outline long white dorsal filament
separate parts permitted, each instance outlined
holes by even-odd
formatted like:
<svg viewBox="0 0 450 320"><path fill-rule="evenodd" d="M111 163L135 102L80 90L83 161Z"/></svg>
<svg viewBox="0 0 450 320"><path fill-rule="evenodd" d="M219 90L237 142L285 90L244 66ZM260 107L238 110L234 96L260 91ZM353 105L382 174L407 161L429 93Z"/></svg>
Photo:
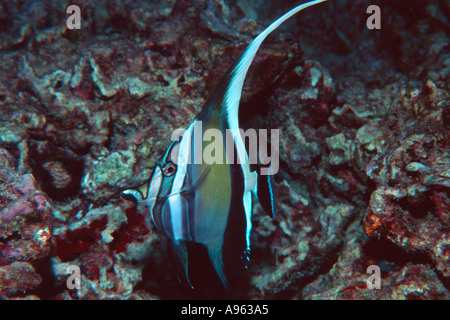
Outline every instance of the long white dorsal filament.
<svg viewBox="0 0 450 320"><path fill-rule="evenodd" d="M284 22L300 11L308 7L309 7L328 0L315 0L303 4L296 7L291 10L276 20L254 39L246 49L235 69L234 73L227 90L225 100L227 110L226 111L228 115L228 123L231 129L239 129L238 118L238 112L243 84L248 70L261 44L267 36Z"/></svg>
<svg viewBox="0 0 450 320"><path fill-rule="evenodd" d="M244 190L243 203L246 216L246 238L247 250L250 249L251 213L252 208L251 193L257 194L257 176L255 172L250 172L248 157L245 147L239 132L239 124L238 115L239 105L243 84L248 70L261 44L267 36L285 21L300 11L306 8L328 0L316 0L305 3L294 8L279 18L269 26L251 42L242 55L234 70L232 72L231 79L225 94L225 105L221 111L226 113L228 125L230 129L236 145L237 154L243 170L244 176Z"/></svg>

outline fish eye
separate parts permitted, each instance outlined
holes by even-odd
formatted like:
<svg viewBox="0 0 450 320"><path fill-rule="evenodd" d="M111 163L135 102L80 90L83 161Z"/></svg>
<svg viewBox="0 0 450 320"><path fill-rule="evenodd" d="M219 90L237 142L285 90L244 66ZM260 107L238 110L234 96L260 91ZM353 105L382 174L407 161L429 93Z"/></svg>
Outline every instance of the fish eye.
<svg viewBox="0 0 450 320"><path fill-rule="evenodd" d="M169 176L169 177L175 174L176 170L177 169L175 164L171 162L168 162L163 168L163 172L164 176Z"/></svg>

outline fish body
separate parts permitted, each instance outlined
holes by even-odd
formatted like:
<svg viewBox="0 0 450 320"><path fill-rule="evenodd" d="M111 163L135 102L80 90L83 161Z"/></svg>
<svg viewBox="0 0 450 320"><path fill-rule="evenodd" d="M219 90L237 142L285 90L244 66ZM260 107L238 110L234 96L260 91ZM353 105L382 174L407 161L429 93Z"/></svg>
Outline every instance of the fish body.
<svg viewBox="0 0 450 320"><path fill-rule="evenodd" d="M252 206L252 193L256 196L270 216L274 215L272 188L270 174L264 176L250 169L249 156L240 130L238 112L242 89L247 72L260 45L269 34L290 17L308 7L327 0L316 0L299 5L275 21L253 40L241 55L233 64L214 89L199 115L180 137L172 142L164 155L157 163L149 183L140 189L130 189L123 192L126 197L131 197L147 206L152 218L153 223L160 232L172 241L175 251L183 266L188 280L188 253L186 247L186 242L195 242L204 245L208 251L209 257L222 283L227 287L227 278L224 268L224 251L231 252L245 263L250 253L250 241ZM204 137L212 130L220 134L214 138L222 143L214 151L215 161L202 161L209 144L204 143Z"/></svg>

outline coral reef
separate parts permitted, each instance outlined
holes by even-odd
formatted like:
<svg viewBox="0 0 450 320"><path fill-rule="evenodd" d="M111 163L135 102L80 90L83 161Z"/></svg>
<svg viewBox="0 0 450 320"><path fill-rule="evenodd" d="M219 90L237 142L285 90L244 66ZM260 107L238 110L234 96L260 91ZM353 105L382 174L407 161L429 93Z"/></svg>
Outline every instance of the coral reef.
<svg viewBox="0 0 450 320"><path fill-rule="evenodd" d="M195 118L219 78L250 41L274 19L295 4L269 1L178 0L137 2L122 0L81 1L81 30L66 28L67 13L61 1L21 1L0 2L0 269L0 299L173 299L196 298L268 299L450 299L450 98L449 1L380 1L382 13L381 30L366 29L368 1L330 1L299 15L267 39L253 62L244 86L240 112L243 127L280 129L280 171L274 178L276 220L271 220L256 203L253 217L251 262L249 268L230 278L237 286L224 291L207 266L190 274L195 290L178 278L170 247L154 227L144 209L120 197L120 190L148 182L156 161L168 145L173 130L186 127ZM76 265L81 271L81 289L67 289L68 267ZM369 266L378 266L381 273L381 289L368 288ZM207 264L198 253L198 264Z"/></svg>
<svg viewBox="0 0 450 320"><path fill-rule="evenodd" d="M0 149L0 193L1 197L0 216L0 297L22 295L37 287L43 281L31 264L49 257L51 253L52 226L51 217L51 203L45 194L37 189L35 180L31 174L18 175L13 168L13 156L4 149Z"/></svg>

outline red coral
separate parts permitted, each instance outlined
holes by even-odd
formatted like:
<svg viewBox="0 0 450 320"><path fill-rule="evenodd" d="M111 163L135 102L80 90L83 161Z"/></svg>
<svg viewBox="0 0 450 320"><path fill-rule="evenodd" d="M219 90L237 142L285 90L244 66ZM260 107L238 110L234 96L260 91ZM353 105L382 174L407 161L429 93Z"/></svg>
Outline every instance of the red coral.
<svg viewBox="0 0 450 320"><path fill-rule="evenodd" d="M63 233L54 237L54 241L56 245L56 254L62 261L66 261L70 260L74 258L81 253L86 252L90 247L94 243L101 237L100 232L104 230L106 226L107 220L107 216L102 216L98 219L93 221L89 224L87 228L85 227L79 229L71 230L67 230Z"/></svg>
<svg viewBox="0 0 450 320"><path fill-rule="evenodd" d="M145 217L137 212L135 206L129 206L130 202L127 201L122 204L124 210L127 217L127 223L117 231L114 235L114 240L112 243L112 247L114 251L119 252L124 252L129 244L133 242L143 242L148 234L150 230L146 227Z"/></svg>

